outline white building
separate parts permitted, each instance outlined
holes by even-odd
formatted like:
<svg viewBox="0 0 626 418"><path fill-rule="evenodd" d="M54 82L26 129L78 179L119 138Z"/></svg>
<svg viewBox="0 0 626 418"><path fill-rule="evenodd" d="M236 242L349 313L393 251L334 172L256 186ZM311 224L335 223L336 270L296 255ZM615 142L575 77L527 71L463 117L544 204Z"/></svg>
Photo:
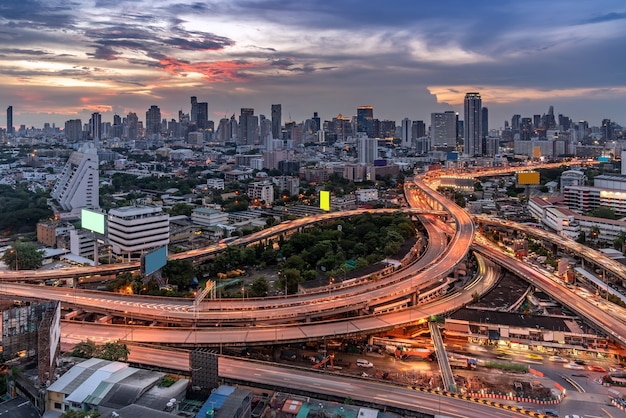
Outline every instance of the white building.
<svg viewBox="0 0 626 418"><path fill-rule="evenodd" d="M259 203L263 201L267 204L271 204L274 199L274 187L272 183L264 181L265 182L255 182L248 184L247 194L252 201L257 200Z"/></svg>
<svg viewBox="0 0 626 418"><path fill-rule="evenodd" d="M298 177L288 176L280 176L278 177L273 177L272 181L276 187L279 193L281 193L286 190L288 191L290 196L299 194L300 180Z"/></svg>
<svg viewBox="0 0 626 418"><path fill-rule="evenodd" d="M163 211L161 207L135 206L110 209L108 216L108 224L107 237L113 254L120 256L126 256L130 259L139 257L150 250L169 244L169 215Z"/></svg>
<svg viewBox="0 0 626 418"><path fill-rule="evenodd" d="M224 190L225 186L225 183L223 179L217 178L209 178L211 179L207 179L207 186L212 189L220 190Z"/></svg>
<svg viewBox="0 0 626 418"><path fill-rule="evenodd" d="M359 202L365 202L378 200L378 190L376 189L359 189L355 191L356 199Z"/></svg>
<svg viewBox="0 0 626 418"><path fill-rule="evenodd" d="M63 210L68 211L72 211L81 208L99 208L99 162L97 150L91 142L82 146L79 151L72 152L60 176L54 186L51 192L51 196L57 201Z"/></svg>
<svg viewBox="0 0 626 418"><path fill-rule="evenodd" d="M372 163L378 158L378 141L364 136L359 138L358 143L358 153L359 163L363 164Z"/></svg>
<svg viewBox="0 0 626 418"><path fill-rule="evenodd" d="M215 226L221 224L227 224L228 220L228 213L225 212L207 208L197 208L192 210L191 217L191 221L195 224L207 226Z"/></svg>
<svg viewBox="0 0 626 418"><path fill-rule="evenodd" d="M69 231L70 239L70 252L75 255L93 260L94 256L94 252L95 240L93 233L85 230L77 230L73 229Z"/></svg>
<svg viewBox="0 0 626 418"><path fill-rule="evenodd" d="M578 170L567 170L562 173L560 180L560 192L564 193L566 187L577 186L584 186L586 177L583 172Z"/></svg>

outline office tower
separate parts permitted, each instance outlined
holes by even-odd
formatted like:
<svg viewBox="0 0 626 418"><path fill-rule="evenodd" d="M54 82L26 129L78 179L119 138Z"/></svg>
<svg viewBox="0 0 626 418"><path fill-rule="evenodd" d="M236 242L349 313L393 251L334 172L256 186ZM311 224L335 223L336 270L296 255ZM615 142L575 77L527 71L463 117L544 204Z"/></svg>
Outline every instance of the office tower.
<svg viewBox="0 0 626 418"><path fill-rule="evenodd" d="M101 122L101 114L97 112L92 114L89 123L89 127L90 137L96 144L102 139Z"/></svg>
<svg viewBox="0 0 626 418"><path fill-rule="evenodd" d="M82 121L79 119L75 119L73 120L69 120L65 122L65 126L64 130L65 138L70 142L77 142L82 140Z"/></svg>
<svg viewBox="0 0 626 418"><path fill-rule="evenodd" d="M483 106L481 115L482 119L482 128L481 137L486 139L489 135L488 116L488 108L484 107Z"/></svg>
<svg viewBox="0 0 626 418"><path fill-rule="evenodd" d="M121 125L122 124L122 120L120 116L116 114L113 117L113 126L117 125Z"/></svg>
<svg viewBox="0 0 626 418"><path fill-rule="evenodd" d="M373 163L378 157L378 142L376 139L364 137L360 137L358 144L358 153L359 163L364 164Z"/></svg>
<svg viewBox="0 0 626 418"><path fill-rule="evenodd" d="M260 135L260 143L266 144L268 139L272 141L272 122L269 118L268 120L264 115L260 115L259 129Z"/></svg>
<svg viewBox="0 0 626 418"><path fill-rule="evenodd" d="M282 108L281 104L272 104L271 109L271 117L272 129L271 131L273 139L282 139L282 133L281 129L282 125Z"/></svg>
<svg viewBox="0 0 626 418"><path fill-rule="evenodd" d="M514 114L511 121L511 128L513 132L513 134L518 134L520 131L521 115L517 114Z"/></svg>
<svg viewBox="0 0 626 418"><path fill-rule="evenodd" d="M607 141L613 140L613 125L610 119L603 119L602 122L602 127L601 135L602 133L602 138Z"/></svg>
<svg viewBox="0 0 626 418"><path fill-rule="evenodd" d="M457 138L457 117L455 112L449 111L442 113L431 113L431 145L433 148L442 147L455 147Z"/></svg>
<svg viewBox="0 0 626 418"><path fill-rule="evenodd" d="M109 209L107 220L107 237L111 246L111 250L115 255L128 257L129 260L138 258L149 251L169 244L169 215L160 207L136 206Z"/></svg>
<svg viewBox="0 0 626 418"><path fill-rule="evenodd" d="M152 105L146 113L146 127L145 125L146 136L149 137L160 134L161 130L161 114L160 109L157 105Z"/></svg>
<svg viewBox="0 0 626 418"><path fill-rule="evenodd" d="M322 129L321 122L321 120L319 116L318 117L318 112L314 112L313 118L313 121L315 121L317 128L318 131Z"/></svg>
<svg viewBox="0 0 626 418"><path fill-rule="evenodd" d="M127 116L126 122L127 124L128 134L127 136L129 140L137 140L139 135L139 124L138 117L135 112L130 112Z"/></svg>
<svg viewBox="0 0 626 418"><path fill-rule="evenodd" d="M216 134L218 142L223 143L227 142L231 140L231 132L230 123L228 118L222 118L219 123Z"/></svg>
<svg viewBox="0 0 626 418"><path fill-rule="evenodd" d="M401 142L401 146L408 148L412 147L411 146L412 132L412 123L410 119L404 118L401 123L401 129L400 134Z"/></svg>
<svg viewBox="0 0 626 418"><path fill-rule="evenodd" d="M534 129L538 129L543 127L546 126L545 121L545 116L543 119L541 115L533 115L533 127Z"/></svg>
<svg viewBox="0 0 626 418"><path fill-rule="evenodd" d="M565 132L569 130L572 126L572 122L570 118L561 114L558 115L558 120L559 126L561 131Z"/></svg>
<svg viewBox="0 0 626 418"><path fill-rule="evenodd" d="M532 123L532 119L528 117L524 117L526 118L521 118L520 127L520 139L523 140L531 140L533 131Z"/></svg>
<svg viewBox="0 0 626 418"><path fill-rule="evenodd" d="M374 119L373 123L374 127L374 137L379 138L391 138L395 137L396 133L396 122L392 120L387 120L379 121L378 119Z"/></svg>
<svg viewBox="0 0 626 418"><path fill-rule="evenodd" d="M208 102L201 102L197 103L196 120L195 120L197 128L204 130L208 128Z"/></svg>
<svg viewBox="0 0 626 418"><path fill-rule="evenodd" d="M482 130L481 114L482 102L480 94L476 92L470 92L466 94L464 101L464 155L483 155L481 136Z"/></svg>
<svg viewBox="0 0 626 418"><path fill-rule="evenodd" d="M81 208L99 208L99 161L96 146L92 143L86 143L79 150L72 153L69 158L60 176L53 187L51 195L59 204L64 211L71 211Z"/></svg>
<svg viewBox="0 0 626 418"><path fill-rule="evenodd" d="M357 109L357 132L365 132L369 138L374 137L373 114L373 106L358 106Z"/></svg>
<svg viewBox="0 0 626 418"><path fill-rule="evenodd" d="M544 128L547 129L554 129L556 126L556 120L554 114L554 110L553 106L550 106L549 109L548 113L545 117L545 121Z"/></svg>
<svg viewBox="0 0 626 418"><path fill-rule="evenodd" d="M198 107L197 97L195 96L191 96L191 104L190 119L191 123L196 123L197 121Z"/></svg>
<svg viewBox="0 0 626 418"><path fill-rule="evenodd" d="M241 144L253 145L258 143L258 117L254 115L254 108L241 108L239 123L239 133L240 133L238 141Z"/></svg>
<svg viewBox="0 0 626 418"><path fill-rule="evenodd" d="M13 108L12 106L8 106L7 111L7 120L6 131L7 135L11 135L14 134L13 119Z"/></svg>
<svg viewBox="0 0 626 418"><path fill-rule="evenodd" d="M411 134L412 139L416 139L418 138L425 137L426 135L426 126L424 122L420 120L412 121Z"/></svg>

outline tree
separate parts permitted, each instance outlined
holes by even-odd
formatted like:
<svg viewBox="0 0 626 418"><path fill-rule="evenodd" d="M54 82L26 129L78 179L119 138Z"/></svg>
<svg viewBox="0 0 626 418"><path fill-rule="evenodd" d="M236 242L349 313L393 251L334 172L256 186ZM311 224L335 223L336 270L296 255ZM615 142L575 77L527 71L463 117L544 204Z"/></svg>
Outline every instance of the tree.
<svg viewBox="0 0 626 418"><path fill-rule="evenodd" d="M249 291L249 296L254 297L262 297L266 296L269 289L269 284L267 280L263 277L257 277L250 286Z"/></svg>
<svg viewBox="0 0 626 418"><path fill-rule="evenodd" d="M108 342L103 345L99 349L97 357L105 360L114 361L127 361L130 351L125 343L117 342Z"/></svg>
<svg viewBox="0 0 626 418"><path fill-rule="evenodd" d="M82 358L91 358L95 356L98 350L96 345L94 341L90 340L85 340L87 341L82 341L76 344L71 352L71 356Z"/></svg>
<svg viewBox="0 0 626 418"><path fill-rule="evenodd" d="M596 217L601 218L613 220L617 219L615 212L612 208L604 206L600 206L600 207L594 209L588 213L588 216Z"/></svg>
<svg viewBox="0 0 626 418"><path fill-rule="evenodd" d="M91 411L73 410L70 409L60 415L60 418L98 418L100 415L100 413L96 411L92 410Z"/></svg>
<svg viewBox="0 0 626 418"><path fill-rule="evenodd" d="M33 270L38 268L42 265L44 250L39 250L35 244L25 242L17 241L12 244L10 249L4 253L2 260L10 269L17 270Z"/></svg>
<svg viewBox="0 0 626 418"><path fill-rule="evenodd" d="M168 283L172 285L178 286L179 289L185 289L189 287L195 275L194 267L190 260L170 260L163 268L163 275L168 278Z"/></svg>
<svg viewBox="0 0 626 418"><path fill-rule="evenodd" d="M170 216L175 216L180 215L191 216L191 215L193 208L191 205L184 203L178 203L173 206L169 212Z"/></svg>

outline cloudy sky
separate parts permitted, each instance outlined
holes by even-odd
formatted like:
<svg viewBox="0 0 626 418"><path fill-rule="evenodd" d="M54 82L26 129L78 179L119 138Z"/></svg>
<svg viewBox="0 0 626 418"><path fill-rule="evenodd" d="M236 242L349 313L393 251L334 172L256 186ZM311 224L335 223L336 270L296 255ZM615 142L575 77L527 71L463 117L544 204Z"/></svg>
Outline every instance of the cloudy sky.
<svg viewBox="0 0 626 418"><path fill-rule="evenodd" d="M5 126L4 108L14 106L14 125L42 126L45 121L62 125L66 119L79 118L86 122L90 113L100 111L104 121L112 121L113 114L137 113L142 121L149 106L158 104L165 118L177 118L178 110L190 112L190 95L209 103L210 119L239 114L240 107L254 107L255 113L270 116L271 103L282 103L283 119L304 120L317 111L322 119L355 114L358 105L373 105L375 118L399 121L405 117L430 121L430 112L449 110L461 111L465 92L479 91L490 114L490 128L499 128L516 113L526 116L546 113L551 104L557 113L598 126L604 117L626 125L626 4L621 0L513 0L436 1L424 0L206 0L197 2L170 0L0 0L0 126Z"/></svg>

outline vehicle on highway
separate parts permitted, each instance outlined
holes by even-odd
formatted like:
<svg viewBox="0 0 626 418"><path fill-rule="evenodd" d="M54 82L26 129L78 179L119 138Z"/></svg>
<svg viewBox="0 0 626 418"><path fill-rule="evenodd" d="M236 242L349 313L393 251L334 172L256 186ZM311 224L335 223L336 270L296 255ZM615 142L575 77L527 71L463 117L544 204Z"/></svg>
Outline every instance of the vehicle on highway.
<svg viewBox="0 0 626 418"><path fill-rule="evenodd" d="M566 363L562 366L565 368L575 370L585 370L585 367L576 363L572 362L568 363Z"/></svg>
<svg viewBox="0 0 626 418"><path fill-rule="evenodd" d="M538 412L548 416L555 417L559 417L558 411L551 409L539 409Z"/></svg>
<svg viewBox="0 0 626 418"><path fill-rule="evenodd" d="M370 362L364 359L358 359L357 358L356 363L358 367L371 368L374 366L373 363Z"/></svg>
<svg viewBox="0 0 626 418"><path fill-rule="evenodd" d="M547 359L552 362L564 363L568 363L568 360L559 356L552 355Z"/></svg>
<svg viewBox="0 0 626 418"><path fill-rule="evenodd" d="M606 369L600 366L596 365L590 365L589 367L588 365L588 370L595 372L602 372L602 373L606 372Z"/></svg>
<svg viewBox="0 0 626 418"><path fill-rule="evenodd" d="M581 416L577 415L566 415L565 418L582 418Z"/></svg>
<svg viewBox="0 0 626 418"><path fill-rule="evenodd" d="M539 361L543 360L543 357L537 354L535 354L531 353L526 355L527 358L532 360Z"/></svg>
<svg viewBox="0 0 626 418"><path fill-rule="evenodd" d="M574 360L575 363L579 365L585 365L586 363L585 361L580 359L578 359Z"/></svg>

